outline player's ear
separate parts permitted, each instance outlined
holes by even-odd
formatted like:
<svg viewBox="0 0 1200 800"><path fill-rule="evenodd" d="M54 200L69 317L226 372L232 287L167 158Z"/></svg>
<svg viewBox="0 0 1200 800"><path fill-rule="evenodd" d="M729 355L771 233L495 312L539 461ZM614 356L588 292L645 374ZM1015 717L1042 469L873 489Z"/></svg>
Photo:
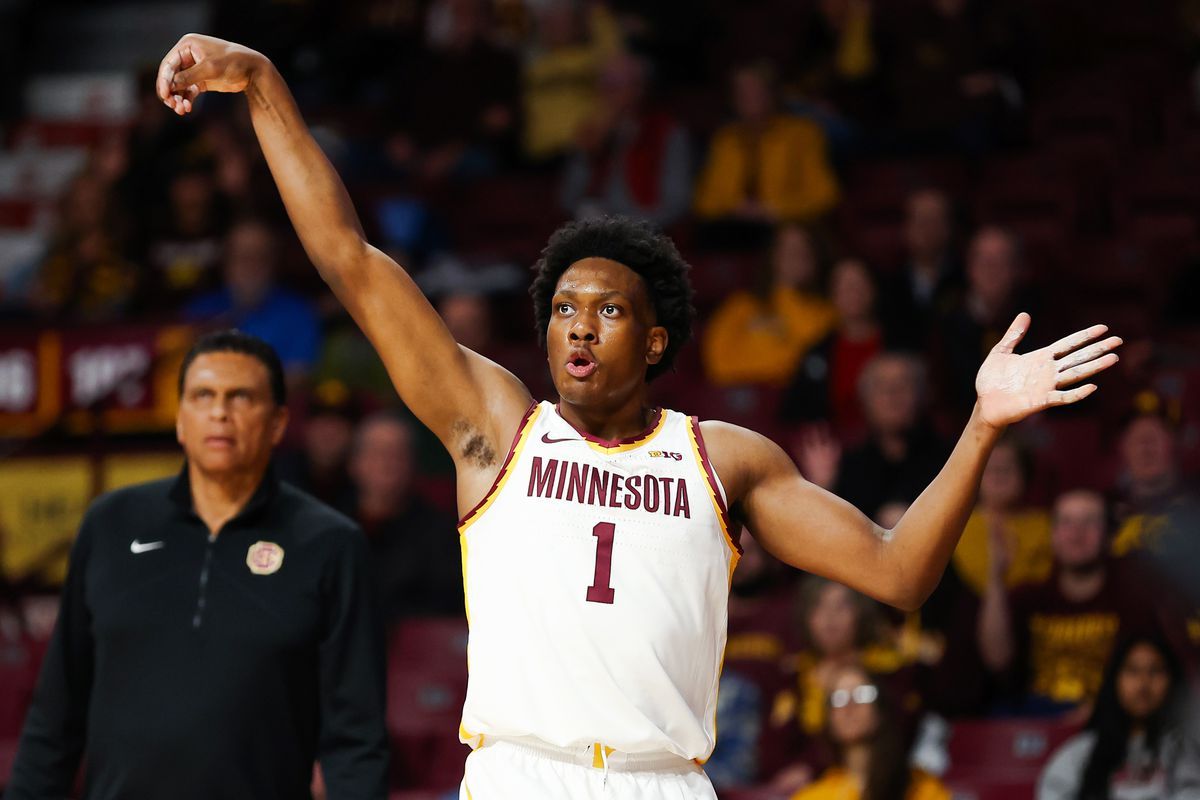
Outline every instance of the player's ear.
<svg viewBox="0 0 1200 800"><path fill-rule="evenodd" d="M668 345L669 338L666 328L661 326L654 326L649 329L647 336L646 362L652 365L660 362Z"/></svg>

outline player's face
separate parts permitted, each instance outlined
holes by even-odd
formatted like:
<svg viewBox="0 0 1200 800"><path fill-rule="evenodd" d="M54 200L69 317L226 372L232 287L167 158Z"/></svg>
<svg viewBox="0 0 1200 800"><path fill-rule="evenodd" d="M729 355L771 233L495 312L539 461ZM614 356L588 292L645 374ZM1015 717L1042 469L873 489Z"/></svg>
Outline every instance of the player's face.
<svg viewBox="0 0 1200 800"><path fill-rule="evenodd" d="M287 424L287 410L277 405L271 393L267 368L256 358L242 353L216 352L199 355L191 364L186 372L177 420L177 438L191 463L204 473L211 475L246 473L265 469L274 446L282 439Z"/></svg>
<svg viewBox="0 0 1200 800"><path fill-rule="evenodd" d="M586 258L571 266L561 277L552 300L552 311L547 332L548 361L555 386L563 402L598 409L619 408L644 387L647 367L660 361L667 345L666 328L655 325L654 313L645 283L639 275L623 265L604 258Z"/></svg>
<svg viewBox="0 0 1200 800"><path fill-rule="evenodd" d="M1134 720L1144 720L1164 705L1170 686L1170 675L1162 656L1154 646L1143 643L1134 646L1129 652L1118 673L1117 690L1118 701L1123 710Z"/></svg>

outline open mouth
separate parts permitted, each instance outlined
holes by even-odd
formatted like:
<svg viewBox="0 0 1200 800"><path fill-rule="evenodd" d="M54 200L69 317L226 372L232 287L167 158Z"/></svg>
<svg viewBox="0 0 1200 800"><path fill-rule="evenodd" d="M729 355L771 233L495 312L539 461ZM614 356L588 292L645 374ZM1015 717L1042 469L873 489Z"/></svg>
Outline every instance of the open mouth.
<svg viewBox="0 0 1200 800"><path fill-rule="evenodd" d="M586 378L595 371L597 364L587 356L582 354L577 354L567 362L566 367L568 373L577 378Z"/></svg>

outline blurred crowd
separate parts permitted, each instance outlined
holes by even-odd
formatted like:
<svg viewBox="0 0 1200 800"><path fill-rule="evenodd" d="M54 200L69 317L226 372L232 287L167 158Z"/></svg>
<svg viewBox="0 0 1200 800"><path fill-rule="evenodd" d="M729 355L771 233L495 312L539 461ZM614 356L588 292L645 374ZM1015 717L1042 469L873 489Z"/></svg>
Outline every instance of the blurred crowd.
<svg viewBox="0 0 1200 800"><path fill-rule="evenodd" d="M1106 168L1116 174L1137 137L1084 157L1040 136L1051 78L1091 91L1152 49L1164 92L1187 85L1197 40L1183 24L1158 48L1126 29L1126 61L1080 3L1077 32L1053 27L1031 3L966 0L636 3L619 0L389 0L354 2L216 2L214 32L265 51L287 77L320 142L347 181L372 239L413 271L460 342L508 366L542 398L552 391L530 322L524 268L558 221L603 213L647 217L671 233L694 264L701 320L692 352L658 386L662 403L755 426L787 446L804 474L889 528L939 470L974 401L975 370L1019 310L1034 316L1027 348L1046 346L1081 323L1108 322L1127 340L1121 364L1092 401L1011 430L989 459L976 506L941 586L922 612L903 617L838 584L794 574L743 537L748 551L735 575L716 753L706 768L719 786L767 784L810 800L840 796L851 775L875 797L939 798L940 721L983 716L1054 716L1085 728L1048 767L1039 796L1068 798L1118 779L1133 798L1135 788L1200 770L1183 743L1187 677L1200 667L1200 500L1196 495L1198 318L1183 298L1196 287L1195 236L1151 241L1133 284L1154 270L1157 292L1100 296L1088 283L1112 279L1087 260L1102 247L1126 242L1125 216L1106 214L1093 191ZM371 538L381 600L391 620L463 612L449 459L399 404L377 359L303 258L238 99L206 96L193 120L179 121L153 95L153 66L138 79L139 107L130 125L103 136L61 199L45 257L0 287L4 317L39 326L144 320L242 328L278 349L296 393L295 424L278 466L284 477L354 517ZM1033 202L1045 200L1039 186L1078 191L1072 224L1045 233L1041 208L1005 220L1004 193L981 190L1034 159ZM1193 17L1187 2L1160 4L1166 28ZM1126 27L1117 5L1107 11L1114 32ZM1041 172L1049 162L1073 164L1062 175ZM512 235L488 217L525 226ZM1088 52L1088 31L1108 50ZM469 202L485 195L514 205Z"/></svg>

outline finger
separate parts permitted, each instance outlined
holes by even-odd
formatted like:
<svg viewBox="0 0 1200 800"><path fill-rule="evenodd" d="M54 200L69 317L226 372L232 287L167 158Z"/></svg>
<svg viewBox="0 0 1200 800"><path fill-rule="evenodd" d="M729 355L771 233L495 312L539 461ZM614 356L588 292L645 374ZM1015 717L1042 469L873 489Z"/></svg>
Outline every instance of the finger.
<svg viewBox="0 0 1200 800"><path fill-rule="evenodd" d="M211 60L206 60L182 70L173 75L172 86L174 91L180 92L191 86L197 87L197 94L204 91L206 81L216 76L217 70Z"/></svg>
<svg viewBox="0 0 1200 800"><path fill-rule="evenodd" d="M1113 336L1067 355L1057 362L1060 372L1093 360L1113 350L1124 342L1120 337Z"/></svg>
<svg viewBox="0 0 1200 800"><path fill-rule="evenodd" d="M171 83L180 66L181 56L178 43L167 55L160 64L159 70L156 81L157 95L170 106L171 94Z"/></svg>
<svg viewBox="0 0 1200 800"><path fill-rule="evenodd" d="M1104 334L1108 329L1107 325L1099 324L1069 335L1057 341L1048 347L1055 358L1069 353Z"/></svg>
<svg viewBox="0 0 1200 800"><path fill-rule="evenodd" d="M1110 353L1099 358L1060 373L1056 382L1056 388L1067 386L1085 378L1090 377L1112 366L1118 362L1119 358L1115 353Z"/></svg>
<svg viewBox="0 0 1200 800"><path fill-rule="evenodd" d="M998 344L993 348L993 352L1011 354L1022 339L1027 331L1031 322L1030 314L1021 311L1017 316Z"/></svg>
<svg viewBox="0 0 1200 800"><path fill-rule="evenodd" d="M1048 405L1057 406L1071 404L1083 399L1087 397L1097 390L1097 385L1089 383L1076 388L1064 391L1053 391L1048 394Z"/></svg>

